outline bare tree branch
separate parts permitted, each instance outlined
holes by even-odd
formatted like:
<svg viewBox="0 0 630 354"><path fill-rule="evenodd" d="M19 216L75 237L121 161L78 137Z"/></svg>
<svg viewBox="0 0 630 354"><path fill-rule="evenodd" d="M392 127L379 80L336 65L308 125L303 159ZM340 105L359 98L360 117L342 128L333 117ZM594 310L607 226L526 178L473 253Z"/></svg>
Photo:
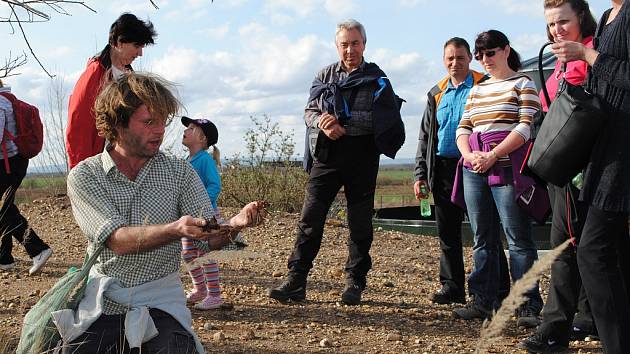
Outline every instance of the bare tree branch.
<svg viewBox="0 0 630 354"><path fill-rule="evenodd" d="M8 17L0 17L0 23L8 23L11 28L13 35L16 31L14 25L17 25L21 34L33 57L45 73L50 77L54 77L44 66L36 54L31 45L22 24L27 23L44 22L49 21L53 12L62 15L71 16L65 7L69 5L79 5L84 7L93 12L97 12L82 1L70 0L0 0L0 3L5 3L10 9ZM25 54L14 59L10 57L5 60L5 66L0 69L0 77L4 77L18 74L11 74L12 71L26 63L26 56Z"/></svg>
<svg viewBox="0 0 630 354"><path fill-rule="evenodd" d="M23 37L25 42L34 58L37 62L41 68L51 79L55 76L51 74L50 74L43 65L33 50L27 37L22 26L22 24L18 17L16 15L18 26ZM15 14L15 10L13 6L11 4L10 6L13 13L14 14Z"/></svg>
<svg viewBox="0 0 630 354"><path fill-rule="evenodd" d="M0 2L5 3L13 9L9 17L0 17L0 22L4 22L13 23L20 22L24 23L43 22L49 21L51 17L50 12L54 12L58 14L69 16L72 15L66 10L66 6L71 5L76 5L81 6L95 13L97 12L87 5L84 1L68 0L0 0ZM23 13L19 13L14 10L17 9L21 9ZM38 9L37 7L42 7L45 9Z"/></svg>
<svg viewBox="0 0 630 354"><path fill-rule="evenodd" d="M12 71L26 64L27 62L27 57L25 53L19 55L14 58L10 51L8 58L5 58L5 63L0 69L0 78L3 78L11 76L19 75L19 73L12 73Z"/></svg>

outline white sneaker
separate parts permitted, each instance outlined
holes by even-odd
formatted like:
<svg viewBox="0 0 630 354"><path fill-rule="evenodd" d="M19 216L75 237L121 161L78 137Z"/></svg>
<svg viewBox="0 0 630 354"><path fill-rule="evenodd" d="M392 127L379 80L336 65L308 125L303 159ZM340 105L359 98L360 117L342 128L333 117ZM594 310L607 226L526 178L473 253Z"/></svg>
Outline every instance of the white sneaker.
<svg viewBox="0 0 630 354"><path fill-rule="evenodd" d="M4 264L0 264L0 270L5 270L5 271L14 269L15 267L15 263L13 262L14 263Z"/></svg>
<svg viewBox="0 0 630 354"><path fill-rule="evenodd" d="M33 275L35 273L42 267L43 267L52 254L53 253L52 249L48 248L41 252L36 256L32 258L33 264L33 265L29 270L29 275Z"/></svg>
<svg viewBox="0 0 630 354"><path fill-rule="evenodd" d="M208 310L221 308L222 304L223 306L223 301L220 295L207 295L202 301L198 303L193 306L195 309L202 310Z"/></svg>

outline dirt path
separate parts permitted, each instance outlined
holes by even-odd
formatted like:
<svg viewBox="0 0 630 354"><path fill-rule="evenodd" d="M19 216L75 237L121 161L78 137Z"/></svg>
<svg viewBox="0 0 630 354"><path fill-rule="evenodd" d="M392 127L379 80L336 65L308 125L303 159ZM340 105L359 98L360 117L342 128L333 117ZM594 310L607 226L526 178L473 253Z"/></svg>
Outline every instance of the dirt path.
<svg viewBox="0 0 630 354"><path fill-rule="evenodd" d="M246 233L249 253L241 256L221 256L221 267L224 297L234 304L234 310L193 311L194 326L209 353L297 353L312 352L351 353L470 353L474 351L481 323L452 319L452 306L431 304L427 297L437 289L439 246L435 238L392 232L376 232L372 253L374 266L368 277L369 286L364 294L365 304L355 307L343 306L339 301L344 279L342 270L346 255L346 228L327 226L324 242L308 284L307 301L301 304L282 305L265 297L265 289L280 283L286 273L286 261L293 244L297 215L274 214L263 228ZM0 334L13 337L19 335L23 313L70 267L82 263L85 242L72 217L68 200L64 195L39 200L21 207L38 233L53 247L55 254L41 273L35 276L28 276L30 261L19 244L15 247L14 254L18 260L16 271L0 272L2 291L0 295ZM502 340L492 350L496 353L520 353L513 346L530 332L517 329L512 320ZM602 353L598 342L574 342L571 347L574 353ZM466 265L470 268L470 249L466 249ZM188 287L190 279L182 273L182 279ZM543 279L541 287L546 288L548 279Z"/></svg>

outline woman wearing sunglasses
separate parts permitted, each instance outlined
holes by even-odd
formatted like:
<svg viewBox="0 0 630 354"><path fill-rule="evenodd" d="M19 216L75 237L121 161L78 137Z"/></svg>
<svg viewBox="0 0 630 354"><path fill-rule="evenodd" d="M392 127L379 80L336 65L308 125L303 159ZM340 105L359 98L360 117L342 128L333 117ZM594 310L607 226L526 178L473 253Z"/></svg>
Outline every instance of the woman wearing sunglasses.
<svg viewBox="0 0 630 354"><path fill-rule="evenodd" d="M583 187L579 198L589 205L578 248L577 255L578 266L605 353L630 353L630 297L627 292L630 288L627 272L622 271L617 262L627 262L630 251L628 245L628 215L630 211L630 151L628 144L630 132L630 5L628 0L611 0L612 8L606 11L600 20L601 32L597 37L594 50L577 41L562 41L552 45L552 50L560 62L586 61L591 68L589 88L598 96L607 115L607 119L593 148L589 162L585 169Z"/></svg>
<svg viewBox="0 0 630 354"><path fill-rule="evenodd" d="M554 352L567 350L570 339L583 339L587 335L597 334L595 328L586 295L582 287L577 264L577 246L585 219L588 204L578 200L580 191L572 182L562 187L548 184L548 190L553 212L550 239L551 246L554 248L570 238L574 241L552 264L548 297L543 310L543 321L534 334L522 341L518 346L523 349L536 352ZM547 24L546 28L548 39L553 42L570 41L579 42L592 49L594 36L597 25L585 0L544 0L544 13ZM582 85L586 78L588 64L583 60L569 62L563 72L562 61L557 61L554 71L546 81L546 85L551 101L555 99L559 84L563 79L573 85ZM541 89L540 96L543 111L548 111L547 102Z"/></svg>
<svg viewBox="0 0 630 354"><path fill-rule="evenodd" d="M463 159L463 194L474 236L473 257L474 267L468 279L468 285L471 298L464 308L454 309L455 316L464 319L489 318L494 308L498 306L498 285L500 281L499 254L503 249L500 239L501 226L508 240L511 279L515 281L527 272L537 257L537 250L532 237L530 216L515 202L514 180L523 181L518 169L524 157L524 143L530 139L530 125L534 115L540 108L540 103L534 83L526 76L517 72L520 66L519 54L510 47L508 38L498 30L489 30L478 35L475 44L475 57L490 75L489 79L473 87L467 100L461 122L457 131L457 144ZM517 325L527 327L535 327L539 322L538 315L542 307L542 300L537 286L527 292L528 302L519 309Z"/></svg>

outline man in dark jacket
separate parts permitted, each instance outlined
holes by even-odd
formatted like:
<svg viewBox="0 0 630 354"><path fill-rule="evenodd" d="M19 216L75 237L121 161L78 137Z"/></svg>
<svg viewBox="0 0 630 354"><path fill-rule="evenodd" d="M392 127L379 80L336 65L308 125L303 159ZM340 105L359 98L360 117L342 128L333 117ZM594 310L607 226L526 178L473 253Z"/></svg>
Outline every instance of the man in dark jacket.
<svg viewBox="0 0 630 354"><path fill-rule="evenodd" d="M469 44L462 38L454 37L445 42L443 59L448 75L434 86L428 93L427 105L422 119L416 156L414 192L418 200L430 197L422 191L432 191L435 205L435 215L441 247L440 274L441 289L432 295L432 302L440 304L465 303L464 268L462 249L461 227L464 211L450 201L456 167L460 156L455 140L455 131L461 118L466 100L471 88L484 78L483 74L470 70L469 65L472 60Z"/></svg>
<svg viewBox="0 0 630 354"><path fill-rule="evenodd" d="M288 261L289 274L285 282L268 292L269 296L280 301L292 300L297 301L304 300L306 295L306 278L320 247L327 213L339 190L343 186L347 202L349 227L348 256L345 268L347 280L341 299L346 304L355 305L360 303L362 292L366 285L366 276L372 265L369 253L373 238L372 217L375 186L381 153L393 158L404 142L404 127L399 113L400 103L384 73L374 63L366 63L363 58L366 40L364 27L355 20L347 20L337 25L336 44L340 60L322 69L314 80L304 117L309 132L307 142L313 160L304 203L298 226L298 232L293 251Z"/></svg>

